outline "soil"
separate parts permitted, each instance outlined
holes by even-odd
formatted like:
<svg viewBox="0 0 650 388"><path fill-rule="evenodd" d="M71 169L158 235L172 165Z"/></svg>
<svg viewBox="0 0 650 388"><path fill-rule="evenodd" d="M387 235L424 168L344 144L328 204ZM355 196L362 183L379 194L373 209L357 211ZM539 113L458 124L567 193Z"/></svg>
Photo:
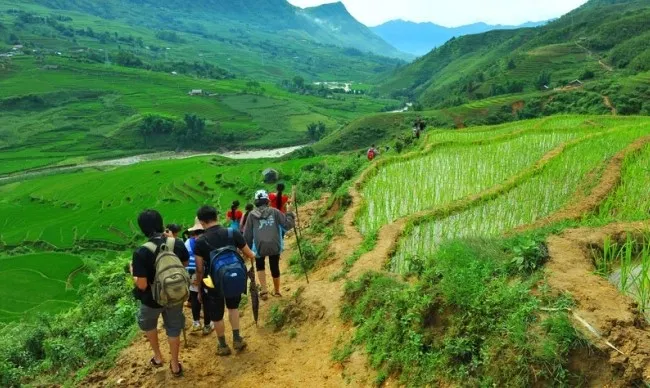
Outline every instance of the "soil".
<svg viewBox="0 0 650 388"><path fill-rule="evenodd" d="M223 358L216 355L216 337L214 333L206 337L187 332L188 344L181 349L181 359L185 372L184 378L174 379L166 367L156 371L147 365L152 354L148 343L142 335L129 347L122 351L113 369L97 372L89 376L82 384L86 386L127 386L150 387L213 386L217 383L224 387L266 386L271 387L306 386L319 387L338 387L348 384L359 386L371 385L376 373L369 369L364 356L357 353L344 365L331 361L331 351L339 339L349 339L351 329L338 318L344 280L330 282L329 277L340 269L342 261L354 252L363 239L352 223L360 202L357 191L352 190L353 203L344 216L344 235L334 239L330 260L309 276L310 284L306 283L305 278L291 275L287 268L287 262L295 248L294 236L288 236L289 244L283 256L283 300L289 299L300 304L301 318L289 322L286 328L278 332L265 325L271 305L280 301L272 297L260 305L259 326L255 326L248 306L241 311L241 331L249 346L242 353ZM372 269L379 270L387 256L372 255L360 261L366 270ZM323 199L301 207L301 218L310 219L327 201ZM162 353L167 356L168 348L166 344L164 330L159 329ZM297 289L303 289L297 302L291 296ZM288 327L295 331L295 338L290 338ZM230 333L227 329L227 340L231 340ZM190 317L190 311L186 309L186 316ZM354 266L355 273L361 271Z"/></svg>
<svg viewBox="0 0 650 388"><path fill-rule="evenodd" d="M594 335L581 323L575 322L574 326L595 344L607 357L600 357L601 361L597 369L601 375L589 381L589 386L606 386L601 384L606 379L609 386L628 386L650 380L650 335L648 324L640 313L634 301L621 293L606 279L595 274L591 250L598 246L602 247L606 235L618 239L623 239L626 232L639 232L650 228L650 221L636 223L622 224L614 224L598 229L582 228L565 231L562 235L549 237L548 244L550 259L546 267L548 283L553 289L570 294L576 303L573 313L586 321L600 334L601 339ZM596 357L579 361L583 363L598 361ZM623 354L606 345L607 340Z"/></svg>

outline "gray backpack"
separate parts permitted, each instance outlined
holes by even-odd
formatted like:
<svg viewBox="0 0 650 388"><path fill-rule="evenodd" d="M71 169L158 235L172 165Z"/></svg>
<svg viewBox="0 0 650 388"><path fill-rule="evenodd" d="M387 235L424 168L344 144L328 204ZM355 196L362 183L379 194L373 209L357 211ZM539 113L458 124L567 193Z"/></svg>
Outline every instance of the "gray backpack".
<svg viewBox="0 0 650 388"><path fill-rule="evenodd" d="M156 256L155 265L155 276L151 289L154 300L160 305L164 307L171 307L181 305L188 300L189 294L190 277L187 271L178 257L174 252L175 238L167 238L165 242L158 248L154 242L148 242L143 246Z"/></svg>

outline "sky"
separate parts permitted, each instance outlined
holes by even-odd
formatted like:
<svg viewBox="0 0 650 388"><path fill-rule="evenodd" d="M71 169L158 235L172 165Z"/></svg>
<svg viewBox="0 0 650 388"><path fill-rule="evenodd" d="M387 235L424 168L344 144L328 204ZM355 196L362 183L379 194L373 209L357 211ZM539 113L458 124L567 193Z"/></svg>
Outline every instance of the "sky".
<svg viewBox="0 0 650 388"><path fill-rule="evenodd" d="M452 27L479 22L485 22L489 24L496 24L515 25L530 21L542 21L558 17L587 2L587 0L342 0L349 12L358 20L368 26L375 26L390 20L399 19L417 22L431 22L448 27ZM330 0L288 0L291 4L301 7L306 7L335 2Z"/></svg>

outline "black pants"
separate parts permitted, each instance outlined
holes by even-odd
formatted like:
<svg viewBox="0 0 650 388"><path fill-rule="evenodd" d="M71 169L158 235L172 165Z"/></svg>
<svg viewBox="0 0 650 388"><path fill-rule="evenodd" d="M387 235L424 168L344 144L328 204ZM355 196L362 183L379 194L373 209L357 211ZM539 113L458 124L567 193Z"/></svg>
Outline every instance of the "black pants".
<svg viewBox="0 0 650 388"><path fill-rule="evenodd" d="M208 293L204 305L208 304L208 313L211 320L217 322L223 320L225 312L225 308L232 309L238 309L241 301L241 295L233 298L226 298L222 295L220 290L217 288L213 289L210 289L206 292Z"/></svg>
<svg viewBox="0 0 650 388"><path fill-rule="evenodd" d="M279 265L280 255L275 255L273 256L269 256L269 261L271 273L273 278L280 278L280 270ZM265 257L256 257L256 270L261 271L265 270Z"/></svg>
<svg viewBox="0 0 650 388"><path fill-rule="evenodd" d="M203 303L199 302L198 297L198 292L190 291L190 299L191 307L192 311L193 321L200 321L201 305L202 303L203 307L204 325L210 325L210 317L208 311L207 294L204 292L202 296L203 298Z"/></svg>

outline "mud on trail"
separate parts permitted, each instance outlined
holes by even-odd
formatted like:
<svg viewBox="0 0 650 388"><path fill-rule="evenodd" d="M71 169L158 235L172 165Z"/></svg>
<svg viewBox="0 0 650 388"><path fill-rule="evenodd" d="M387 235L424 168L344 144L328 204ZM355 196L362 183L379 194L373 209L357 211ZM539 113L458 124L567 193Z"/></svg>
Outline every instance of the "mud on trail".
<svg viewBox="0 0 650 388"><path fill-rule="evenodd" d="M100 386L177 387L188 386L205 387L209 386L238 387L254 386L277 387L307 386L318 387L339 387L349 384L360 386L370 385L376 373L367 368L365 357L356 356L344 367L331 361L331 351L339 339L349 337L351 328L339 319L340 299L343 293L344 279L333 283L329 277L340 269L341 262L351 254L363 239L352 223L360 202L358 196L353 195L353 203L344 216L344 235L335 238L331 246L331 258L317 270L309 274L310 284L306 283L305 278L290 274L287 267L288 259L296 249L294 236L287 236L289 243L281 261L283 268L283 300L293 304L293 310L300 310L299 316L289 321L283 330L275 333L272 328L265 326L272 305L278 302L279 298L269 297L268 302L260 301L259 327L255 327L249 303L241 311L241 332L249 345L243 352L226 357L216 356L216 334L205 336L187 332L188 346L181 348L181 359L185 373L183 378L173 378L166 363L162 369L152 369L147 362L152 356L149 344L141 333L131 346L122 351L113 368L107 371L98 371L88 377L81 385L88 386ZM324 199L301 207L301 223L310 218L326 204ZM364 260L364 270L380 269L386 257L373 256L376 260ZM165 361L169 361L165 331L159 327L159 337ZM230 327L227 322L226 339L232 343ZM190 323L191 311L185 309L186 322ZM295 338L290 338L288 327L295 331ZM300 289L299 298L292 297Z"/></svg>
<svg viewBox="0 0 650 388"><path fill-rule="evenodd" d="M650 220L645 222L622 224L612 224L599 229L581 228L569 230L558 236L552 236L547 239L550 259L546 266L548 284L557 291L569 293L576 302L576 306L573 310L575 320L580 317L595 329L600 336L595 335L580 322L574 322L574 326L581 331L604 355L592 370L598 372L589 383L594 386L595 381L603 382L612 387L634 386L650 379L650 326L638 309L636 303L630 298L624 295L606 279L594 273L594 263L591 255L593 249L602 249L605 237L611 237L616 241L623 241L627 233L639 233L650 229ZM590 359L598 358L589 354ZM615 349L608 345L605 341L609 342Z"/></svg>

